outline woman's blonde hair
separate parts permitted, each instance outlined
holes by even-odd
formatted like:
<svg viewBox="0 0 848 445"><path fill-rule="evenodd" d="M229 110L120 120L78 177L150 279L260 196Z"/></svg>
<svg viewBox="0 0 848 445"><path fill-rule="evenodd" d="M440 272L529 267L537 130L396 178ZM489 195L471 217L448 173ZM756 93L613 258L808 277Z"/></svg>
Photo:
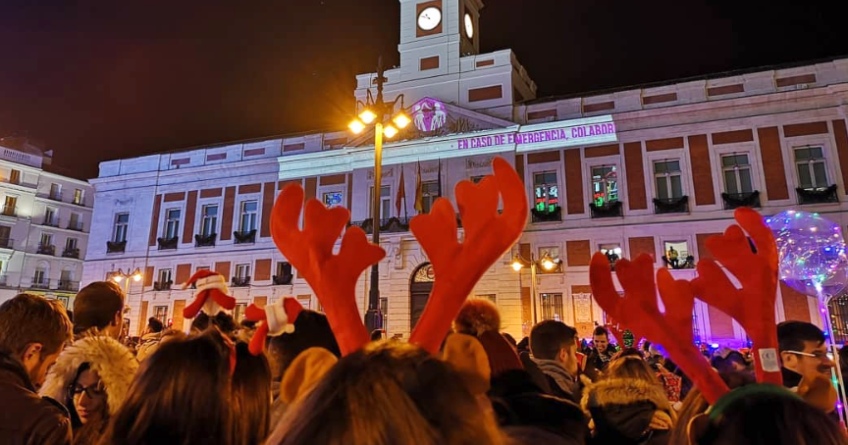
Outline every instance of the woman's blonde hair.
<svg viewBox="0 0 848 445"><path fill-rule="evenodd" d="M607 378L635 379L655 383L659 385L660 383L655 373L647 362L639 356L627 355L611 361L605 374Z"/></svg>

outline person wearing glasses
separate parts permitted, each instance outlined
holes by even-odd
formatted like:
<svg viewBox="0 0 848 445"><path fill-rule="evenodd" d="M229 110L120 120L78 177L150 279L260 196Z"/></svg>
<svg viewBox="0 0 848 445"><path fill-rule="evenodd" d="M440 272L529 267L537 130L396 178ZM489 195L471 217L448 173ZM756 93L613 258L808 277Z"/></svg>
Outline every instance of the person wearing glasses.
<svg viewBox="0 0 848 445"><path fill-rule="evenodd" d="M824 379L830 381L835 363L832 357L828 355L828 347L824 332L816 326L808 322L798 321L793 320L780 323L777 327L778 335L778 351L781 362L784 386L796 392L805 386L803 382L813 382L817 379ZM832 385L828 385L830 394L819 403L810 402L822 409L838 422L839 420L835 405L836 391Z"/></svg>
<svg viewBox="0 0 848 445"><path fill-rule="evenodd" d="M93 444L98 442L106 427L110 416L116 412L125 399L131 382L138 368L138 362L128 348L112 337L101 335L83 337L64 350L47 376L45 383L40 392L42 396L51 398L63 404L69 410L74 437L74 444Z"/></svg>

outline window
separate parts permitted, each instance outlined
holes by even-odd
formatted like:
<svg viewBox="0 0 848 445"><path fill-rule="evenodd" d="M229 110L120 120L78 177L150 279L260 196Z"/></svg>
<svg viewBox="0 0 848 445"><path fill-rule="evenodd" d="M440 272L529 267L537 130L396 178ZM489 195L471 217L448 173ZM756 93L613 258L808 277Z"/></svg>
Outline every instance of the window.
<svg viewBox="0 0 848 445"><path fill-rule="evenodd" d="M78 239L76 238L67 238L66 241L65 247L65 251L72 251L78 249Z"/></svg>
<svg viewBox="0 0 848 445"><path fill-rule="evenodd" d="M180 220L181 216L181 209L168 209L166 212L164 234L164 239L170 239L177 238L179 233Z"/></svg>
<svg viewBox="0 0 848 445"><path fill-rule="evenodd" d="M68 228L73 230L77 230L82 231L82 219L81 214L77 213L71 213L69 222L68 224Z"/></svg>
<svg viewBox="0 0 848 445"><path fill-rule="evenodd" d="M611 266L612 270L614 270L616 261L621 258L622 250L619 243L606 243L599 245L599 251L606 256Z"/></svg>
<svg viewBox="0 0 848 445"><path fill-rule="evenodd" d="M665 200L671 201L680 199L684 195L682 187L682 182L680 160L664 160L653 162L656 188L656 199Z"/></svg>
<svg viewBox="0 0 848 445"><path fill-rule="evenodd" d="M385 331L388 326L388 297L380 297L379 302L379 308L381 313L383 317L382 323L382 327Z"/></svg>
<svg viewBox="0 0 848 445"><path fill-rule="evenodd" d="M241 205L241 211L239 227L240 232L249 232L257 229L258 202L254 200L251 201L244 201Z"/></svg>
<svg viewBox="0 0 848 445"><path fill-rule="evenodd" d="M733 154L725 155L721 157L721 161L725 191L729 195L738 197L740 195L752 193L753 189L752 172L748 154L739 154L735 153Z"/></svg>
<svg viewBox="0 0 848 445"><path fill-rule="evenodd" d="M235 270L235 277L238 278L249 278L250 276L250 264L237 264Z"/></svg>
<svg viewBox="0 0 848 445"><path fill-rule="evenodd" d="M323 202L325 206L329 208L343 205L343 191L333 191L329 192L323 193Z"/></svg>
<svg viewBox="0 0 848 445"><path fill-rule="evenodd" d="M472 176L470 179L471 182L475 184L477 184L486 176L484 175L480 175L476 176Z"/></svg>
<svg viewBox="0 0 848 445"><path fill-rule="evenodd" d="M12 169L10 172L9 182L13 184L20 184L21 178L21 172L20 170Z"/></svg>
<svg viewBox="0 0 848 445"><path fill-rule="evenodd" d="M11 237L11 227L9 226L0 225L0 248L11 248L13 244Z"/></svg>
<svg viewBox="0 0 848 445"><path fill-rule="evenodd" d="M53 235L48 233L42 233L40 239L40 245L43 246L49 246L53 245Z"/></svg>
<svg viewBox="0 0 848 445"><path fill-rule="evenodd" d="M534 207L535 211L543 213L553 213L559 206L559 195L557 175L556 171L550 171L546 172L534 173Z"/></svg>
<svg viewBox="0 0 848 445"><path fill-rule="evenodd" d="M663 243L664 247L663 255L662 259L667 268L674 269L686 269L695 267L694 258L688 249L688 242L684 240L682 241L666 241Z"/></svg>
<svg viewBox="0 0 848 445"><path fill-rule="evenodd" d="M381 186L380 193L380 203L381 201L380 210L380 219L388 218L389 215L391 215L391 190L390 186L385 185ZM369 190L369 197L368 206L369 212L371 212L373 207L373 198L374 188L372 185ZM371 213L368 214L370 218Z"/></svg>
<svg viewBox="0 0 848 445"><path fill-rule="evenodd" d="M12 216L16 216L16 208L17 198L12 196L6 196L5 199L3 211L3 215Z"/></svg>
<svg viewBox="0 0 848 445"><path fill-rule="evenodd" d="M560 255L560 248L556 246L550 246L546 247L540 247L538 250L538 254L537 259L539 267L537 269L539 273L553 273L562 272L562 263Z"/></svg>
<svg viewBox="0 0 848 445"><path fill-rule="evenodd" d="M489 301L496 304L497 304L497 298L496 294L478 294L473 297L473 298L490 300Z"/></svg>
<svg viewBox="0 0 848 445"><path fill-rule="evenodd" d="M158 278L158 282L161 284L172 282L172 274L171 269L159 269Z"/></svg>
<svg viewBox="0 0 848 445"><path fill-rule="evenodd" d="M72 203L75 204L80 205L84 205L84 194L83 190L79 189L75 189Z"/></svg>
<svg viewBox="0 0 848 445"><path fill-rule="evenodd" d="M562 293L540 293L541 307L541 320L553 320L562 321L563 303Z"/></svg>
<svg viewBox="0 0 848 445"><path fill-rule="evenodd" d="M592 176L591 180L592 200L596 207L602 207L614 202L617 202L619 198L619 193L617 173L617 167L613 165L608 165L604 166L595 166L591 168L591 172Z"/></svg>
<svg viewBox="0 0 848 445"><path fill-rule="evenodd" d="M168 326L168 306L154 306L153 317L160 321L163 325Z"/></svg>
<svg viewBox="0 0 848 445"><path fill-rule="evenodd" d="M823 149L819 147L794 148L796 169L798 176L798 184L800 188L804 189L825 188L829 186L825 169L825 160L823 154Z"/></svg>
<svg viewBox="0 0 848 445"><path fill-rule="evenodd" d="M49 199L56 200L61 200L62 197L61 192L61 188L60 184L54 183L52 183L50 188Z"/></svg>
<svg viewBox="0 0 848 445"><path fill-rule="evenodd" d="M119 213L115 215L115 218L112 241L116 243L120 243L126 241L127 237L128 222L129 218L129 213Z"/></svg>
<svg viewBox="0 0 848 445"><path fill-rule="evenodd" d="M236 324L240 323L244 320L245 316L245 312L248 305L245 303L236 303L233 313L233 317Z"/></svg>
<svg viewBox="0 0 848 445"><path fill-rule="evenodd" d="M34 272L33 279L33 285L39 285L43 286L47 284L46 270L38 266Z"/></svg>
<svg viewBox="0 0 848 445"><path fill-rule="evenodd" d="M45 210L44 225L54 226L58 226L58 219L56 216L57 212L54 208L47 207Z"/></svg>
<svg viewBox="0 0 848 445"><path fill-rule="evenodd" d="M206 237L217 233L217 223L218 205L206 205L202 207L201 234L202 236Z"/></svg>
<svg viewBox="0 0 848 445"><path fill-rule="evenodd" d="M422 191L422 213L429 214L436 200L440 195L439 185L438 181L430 181L421 183Z"/></svg>

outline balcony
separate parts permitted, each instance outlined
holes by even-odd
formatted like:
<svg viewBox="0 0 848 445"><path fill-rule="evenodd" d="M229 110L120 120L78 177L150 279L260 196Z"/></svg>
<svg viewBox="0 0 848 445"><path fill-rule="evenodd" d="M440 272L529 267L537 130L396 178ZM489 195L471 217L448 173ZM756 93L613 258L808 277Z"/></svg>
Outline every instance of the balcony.
<svg viewBox="0 0 848 445"><path fill-rule="evenodd" d="M598 218L621 217L623 216L623 202L616 200L614 201L610 201L600 206L596 205L594 202L589 204L592 218Z"/></svg>
<svg viewBox="0 0 848 445"><path fill-rule="evenodd" d="M37 247L36 253L39 254L46 255L55 256L55 245L49 244L44 244L40 243Z"/></svg>
<svg viewBox="0 0 848 445"><path fill-rule="evenodd" d="M50 289L50 280L45 278L33 277L29 288L36 289Z"/></svg>
<svg viewBox="0 0 848 445"><path fill-rule="evenodd" d="M760 192L756 190L749 193L733 193L735 194L722 193L721 196L724 203L724 210L732 210L740 207L761 208L760 197Z"/></svg>
<svg viewBox="0 0 848 445"><path fill-rule="evenodd" d="M274 285L291 285L293 278L293 274L289 273L288 274L278 275L273 275L272 280Z"/></svg>
<svg viewBox="0 0 848 445"><path fill-rule="evenodd" d="M695 269L695 259L693 255L690 255L685 252L681 252L677 258L668 259L670 258L665 255L661 257L662 261L666 268L675 270L682 269ZM685 258L681 260L680 257Z"/></svg>
<svg viewBox="0 0 848 445"><path fill-rule="evenodd" d="M7 275L0 275L0 287L4 287L8 286L8 279Z"/></svg>
<svg viewBox="0 0 848 445"><path fill-rule="evenodd" d="M233 287L244 287L249 286L251 281L251 277L249 276L243 276L241 277L235 276L231 278L231 283Z"/></svg>
<svg viewBox="0 0 848 445"><path fill-rule="evenodd" d="M206 235L200 234L195 234L195 247L214 247L216 243L216 239L217 235L216 233Z"/></svg>
<svg viewBox="0 0 848 445"><path fill-rule="evenodd" d="M552 210L541 211L536 208L535 207L531 209L532 219L532 223L551 222L562 222L562 214L560 206L555 206Z"/></svg>
<svg viewBox="0 0 848 445"><path fill-rule="evenodd" d="M60 191L52 191L47 195L47 199L55 201L61 202L63 198L62 192Z"/></svg>
<svg viewBox="0 0 848 445"><path fill-rule="evenodd" d="M81 221L73 221L73 220L68 223L67 229L77 231L83 231L83 222Z"/></svg>
<svg viewBox="0 0 848 445"><path fill-rule="evenodd" d="M123 239L123 241L106 241L107 249L107 253L121 253L125 252L127 241Z"/></svg>
<svg viewBox="0 0 848 445"><path fill-rule="evenodd" d="M82 197L78 198L75 197L72 201L71 203L78 206L85 207L85 198Z"/></svg>
<svg viewBox="0 0 848 445"><path fill-rule="evenodd" d="M7 249L13 249L14 244L14 240L9 238L0 238L0 248Z"/></svg>
<svg viewBox="0 0 848 445"><path fill-rule="evenodd" d="M62 257L65 258L70 258L79 259L80 255L80 253L79 248L65 248L62 253Z"/></svg>
<svg viewBox="0 0 848 445"><path fill-rule="evenodd" d="M48 217L46 216L43 221L41 225L53 227L58 227L60 223L60 219L57 217Z"/></svg>
<svg viewBox="0 0 848 445"><path fill-rule="evenodd" d="M178 235L170 238L165 238L161 237L157 238L158 250L173 250L177 249L179 240Z"/></svg>
<svg viewBox="0 0 848 445"><path fill-rule="evenodd" d="M688 196L683 196L678 198L654 198L653 201L655 208L655 214L684 213L689 213L688 202Z"/></svg>
<svg viewBox="0 0 848 445"><path fill-rule="evenodd" d="M255 243L255 237L258 230L254 229L249 231L234 231L233 234L234 240L234 244L251 244Z"/></svg>
<svg viewBox="0 0 848 445"><path fill-rule="evenodd" d="M172 287L174 281L170 280L168 281L156 281L153 285L154 291L166 291L171 290L171 285Z"/></svg>
<svg viewBox="0 0 848 445"><path fill-rule="evenodd" d="M79 290L79 281L64 280L60 279L58 282L58 286L57 289L65 291L76 292Z"/></svg>
<svg viewBox="0 0 848 445"><path fill-rule="evenodd" d="M17 216L16 210L16 206L8 206L4 205L2 211L3 212L0 212L3 216L8 216L13 217Z"/></svg>
<svg viewBox="0 0 848 445"><path fill-rule="evenodd" d="M798 203L802 205L809 204L838 203L837 186L838 185L834 184L828 187L806 188L796 188L796 192L798 197Z"/></svg>

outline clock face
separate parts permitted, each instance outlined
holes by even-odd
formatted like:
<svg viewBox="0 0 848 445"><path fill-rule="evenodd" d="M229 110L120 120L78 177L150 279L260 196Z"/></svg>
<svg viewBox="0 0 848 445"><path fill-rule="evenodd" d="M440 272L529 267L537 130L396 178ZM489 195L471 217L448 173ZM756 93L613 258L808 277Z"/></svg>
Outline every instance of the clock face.
<svg viewBox="0 0 848 445"><path fill-rule="evenodd" d="M440 9L436 7L427 7L419 13L417 24L420 29L426 31L430 31L436 28L439 24L441 22L442 16Z"/></svg>
<svg viewBox="0 0 848 445"><path fill-rule="evenodd" d="M472 18L470 14L466 13L464 17L464 24L465 32L466 36L470 39L472 39L474 34L474 26Z"/></svg>

